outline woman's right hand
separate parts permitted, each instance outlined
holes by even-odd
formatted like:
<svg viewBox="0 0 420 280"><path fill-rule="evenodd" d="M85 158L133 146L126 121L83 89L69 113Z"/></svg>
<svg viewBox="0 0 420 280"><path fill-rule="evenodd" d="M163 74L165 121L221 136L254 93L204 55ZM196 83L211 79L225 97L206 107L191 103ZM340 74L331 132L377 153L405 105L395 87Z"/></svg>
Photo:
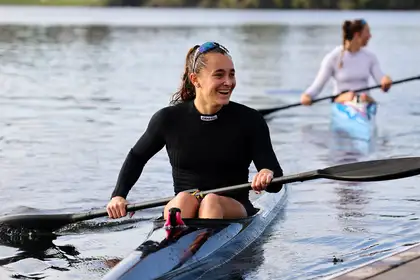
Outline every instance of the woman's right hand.
<svg viewBox="0 0 420 280"><path fill-rule="evenodd" d="M106 208L108 213L109 217L113 219L120 218L126 216L127 212L126 211L126 207L128 204L128 203L125 198L124 198L120 196L114 196L108 204Z"/></svg>
<svg viewBox="0 0 420 280"><path fill-rule="evenodd" d="M309 94L305 93L304 92L301 96L301 104L307 106L308 106L312 104L312 98Z"/></svg>

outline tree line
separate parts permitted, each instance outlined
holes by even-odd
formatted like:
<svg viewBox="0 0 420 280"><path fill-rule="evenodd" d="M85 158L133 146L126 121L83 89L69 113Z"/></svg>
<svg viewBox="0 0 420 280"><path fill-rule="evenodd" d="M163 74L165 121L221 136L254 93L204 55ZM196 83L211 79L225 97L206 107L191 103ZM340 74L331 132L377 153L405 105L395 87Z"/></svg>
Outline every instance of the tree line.
<svg viewBox="0 0 420 280"><path fill-rule="evenodd" d="M193 7L216 8L245 8L280 9L356 9L379 10L407 10L420 9L420 0L110 0L109 5L126 6L138 6L161 7Z"/></svg>

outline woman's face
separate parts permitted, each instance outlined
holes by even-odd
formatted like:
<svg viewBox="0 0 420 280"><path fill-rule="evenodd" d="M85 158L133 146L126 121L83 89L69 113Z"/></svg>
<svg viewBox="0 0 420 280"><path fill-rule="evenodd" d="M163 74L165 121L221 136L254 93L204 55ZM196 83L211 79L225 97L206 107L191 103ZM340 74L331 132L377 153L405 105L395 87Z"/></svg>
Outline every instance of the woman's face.
<svg viewBox="0 0 420 280"><path fill-rule="evenodd" d="M216 106L221 105L225 105L229 103L230 97L236 85L235 71L233 61L229 56L219 53L205 53L205 65L198 74L191 74L190 77L197 89L197 95L202 95L199 97L209 105Z"/></svg>
<svg viewBox="0 0 420 280"><path fill-rule="evenodd" d="M365 24L361 32L357 32L356 34L356 38L357 38L361 46L365 46L367 45L369 41L372 36L370 32L370 28L368 24Z"/></svg>

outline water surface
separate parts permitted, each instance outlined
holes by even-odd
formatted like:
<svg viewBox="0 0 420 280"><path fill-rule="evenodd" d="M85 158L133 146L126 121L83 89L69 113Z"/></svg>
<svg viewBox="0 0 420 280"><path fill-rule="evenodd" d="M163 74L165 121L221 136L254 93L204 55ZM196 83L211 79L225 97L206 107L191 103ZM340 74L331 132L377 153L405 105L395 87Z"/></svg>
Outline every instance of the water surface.
<svg viewBox="0 0 420 280"><path fill-rule="evenodd" d="M274 95L265 93L270 89L305 89L312 81L324 54L341 42L340 24L345 18L363 17L370 22L373 34L369 48L377 54L384 70L396 79L417 75L420 59L418 55L420 22L419 14L412 12L319 12L297 11L283 12L202 10L2 7L0 11L0 85L0 213L77 212L101 208L106 205L127 152L144 130L152 114L167 103L179 84L186 52L192 45L214 39L231 50L237 70L238 85L232 99L255 108L265 108L299 101L295 93ZM287 206L257 246L241 256L234 266L248 279L314 279L376 258L419 240L418 210L420 198L417 177L397 181L370 183L347 183L322 180L292 185ZM334 150L328 128L328 101L309 108L294 108L277 113L269 123L274 148L286 174L320 168L344 162L401 156L418 155L420 131L416 129L420 96L418 81L395 86L388 94L373 92L380 104L378 117L379 137L367 150L363 143L350 143L348 150ZM137 247L150 230L150 218L159 214L160 208L136 213L133 218L110 222L104 218L65 228L55 240L35 243L19 248L11 243L0 245L0 274L3 278L38 279L98 279L120 259ZM164 148L148 164L129 197L133 203L172 195L171 171ZM344 259L342 263L334 264L333 256ZM330 94L331 82L324 90L323 95ZM252 165L251 176L256 172Z"/></svg>

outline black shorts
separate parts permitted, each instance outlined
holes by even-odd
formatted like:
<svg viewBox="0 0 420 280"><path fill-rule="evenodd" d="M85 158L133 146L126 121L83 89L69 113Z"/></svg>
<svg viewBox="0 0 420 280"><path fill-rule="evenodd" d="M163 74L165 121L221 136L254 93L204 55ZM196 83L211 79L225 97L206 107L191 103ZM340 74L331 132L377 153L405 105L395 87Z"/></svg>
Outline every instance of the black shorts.
<svg viewBox="0 0 420 280"><path fill-rule="evenodd" d="M246 211L248 216L252 216L258 212L258 208L257 210L253 205L250 200L242 201L237 200L244 206L244 207Z"/></svg>
<svg viewBox="0 0 420 280"><path fill-rule="evenodd" d="M241 203L244 207L246 211L248 216L252 216L258 212L258 209L255 208L249 199L243 199L237 198L233 196L226 195L226 197L228 197L232 198ZM195 195L195 193L191 194L195 196L200 203L204 197L205 196L199 195Z"/></svg>

